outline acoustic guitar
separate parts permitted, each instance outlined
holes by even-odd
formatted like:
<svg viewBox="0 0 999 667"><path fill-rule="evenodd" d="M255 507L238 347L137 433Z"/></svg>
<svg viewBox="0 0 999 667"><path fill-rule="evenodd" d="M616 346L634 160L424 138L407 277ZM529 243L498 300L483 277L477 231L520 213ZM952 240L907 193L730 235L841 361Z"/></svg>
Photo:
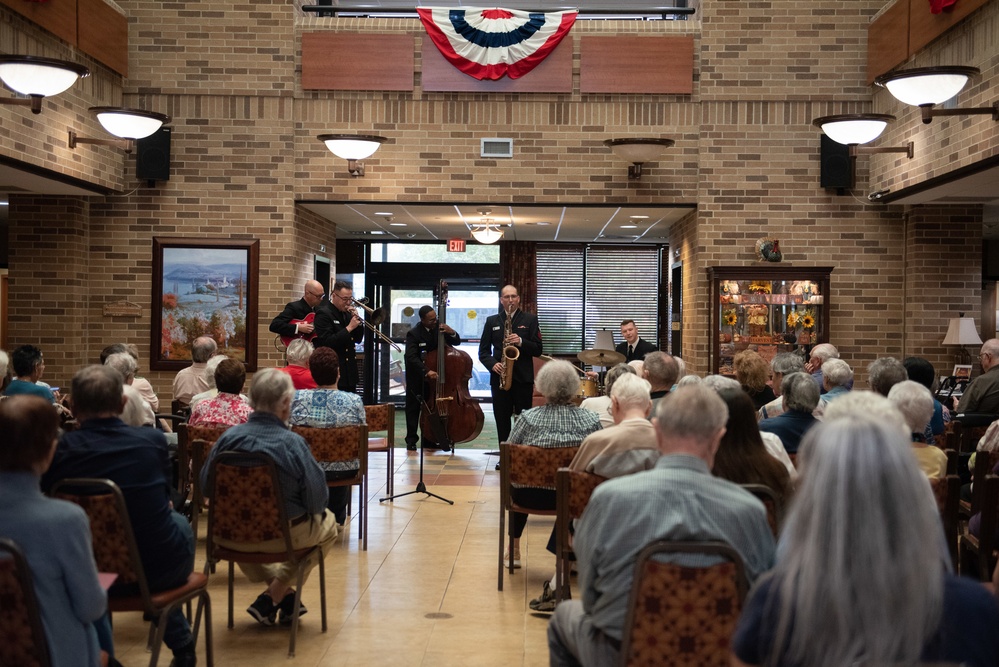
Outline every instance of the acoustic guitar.
<svg viewBox="0 0 999 667"><path fill-rule="evenodd" d="M314 328L311 334L299 333L292 336L280 336L281 340L286 347L294 340L299 339L304 339L310 341L314 340L318 334ZM293 319L290 323L296 325L302 323L313 323L315 318L315 312L309 314L303 319Z"/></svg>

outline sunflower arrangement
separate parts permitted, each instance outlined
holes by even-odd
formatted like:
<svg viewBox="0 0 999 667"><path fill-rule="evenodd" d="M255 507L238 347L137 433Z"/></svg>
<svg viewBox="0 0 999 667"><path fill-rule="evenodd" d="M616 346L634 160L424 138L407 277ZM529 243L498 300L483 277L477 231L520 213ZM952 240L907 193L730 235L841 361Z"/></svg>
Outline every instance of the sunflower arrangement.
<svg viewBox="0 0 999 667"><path fill-rule="evenodd" d="M738 317L734 309L730 309L724 311L722 315L723 321L725 325L731 326L735 326L738 321Z"/></svg>
<svg viewBox="0 0 999 667"><path fill-rule="evenodd" d="M812 329L815 325L815 321L814 312L810 309L804 312L801 316L800 321L803 328L807 330Z"/></svg>
<svg viewBox="0 0 999 667"><path fill-rule="evenodd" d="M772 291L772 283L769 281L752 281L748 288L749 292L756 294L770 294Z"/></svg>
<svg viewBox="0 0 999 667"><path fill-rule="evenodd" d="M787 325L789 329L796 329L800 321L800 314L795 310L791 310L788 314L786 319Z"/></svg>

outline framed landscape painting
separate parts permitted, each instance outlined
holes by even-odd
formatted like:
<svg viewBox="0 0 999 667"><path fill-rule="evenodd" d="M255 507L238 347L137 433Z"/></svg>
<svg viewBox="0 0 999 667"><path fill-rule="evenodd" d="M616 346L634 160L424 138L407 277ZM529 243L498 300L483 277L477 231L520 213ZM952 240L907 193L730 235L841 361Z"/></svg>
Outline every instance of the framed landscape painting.
<svg viewBox="0 0 999 667"><path fill-rule="evenodd" d="M152 316L150 367L154 370L179 370L191 364L191 345L197 337L206 336L216 341L220 353L244 363L248 371L255 371L257 360L257 324L259 241L234 239L195 239L155 237L153 241Z"/></svg>

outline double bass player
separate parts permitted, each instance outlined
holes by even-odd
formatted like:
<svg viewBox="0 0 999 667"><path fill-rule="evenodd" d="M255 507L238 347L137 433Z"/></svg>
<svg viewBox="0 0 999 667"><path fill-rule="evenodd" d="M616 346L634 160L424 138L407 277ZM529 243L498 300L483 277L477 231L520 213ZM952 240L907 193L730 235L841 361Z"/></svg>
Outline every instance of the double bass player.
<svg viewBox="0 0 999 667"><path fill-rule="evenodd" d="M418 425L420 421L421 406L426 394L426 383L436 381L438 377L437 371L424 363L427 353L437 349L439 331L443 332L445 342L455 348L462 342L460 337L447 323L438 323L437 314L431 306L424 305L419 310L420 321L407 332L405 341L406 389L406 411L407 433L405 438L407 450L416 451L418 439ZM448 443L432 443L432 434L423 432L423 447L436 447L444 451L449 451Z"/></svg>

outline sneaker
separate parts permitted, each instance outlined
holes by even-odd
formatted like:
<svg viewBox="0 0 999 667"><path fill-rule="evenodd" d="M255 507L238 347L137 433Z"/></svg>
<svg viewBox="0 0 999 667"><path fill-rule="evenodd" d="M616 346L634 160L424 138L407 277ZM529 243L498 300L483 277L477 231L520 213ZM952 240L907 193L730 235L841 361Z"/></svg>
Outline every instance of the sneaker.
<svg viewBox="0 0 999 667"><path fill-rule="evenodd" d="M284 596L278 606L279 612L279 623L282 625L291 625L294 607L295 596L295 592L290 592ZM308 612L304 604L300 604L298 617L300 618Z"/></svg>
<svg viewBox="0 0 999 667"><path fill-rule="evenodd" d="M513 555L513 569L521 569L521 555L519 549L515 549ZM508 552L504 559L504 567L508 568L510 567L509 560L509 555Z"/></svg>
<svg viewBox="0 0 999 667"><path fill-rule="evenodd" d="M554 613L556 606L556 596L552 589L549 581L545 581L542 594L539 598L532 600L529 604L530 609L534 611L546 613Z"/></svg>
<svg viewBox="0 0 999 667"><path fill-rule="evenodd" d="M278 609L271 598L267 593L262 593L246 611L261 624L265 626L274 626Z"/></svg>

